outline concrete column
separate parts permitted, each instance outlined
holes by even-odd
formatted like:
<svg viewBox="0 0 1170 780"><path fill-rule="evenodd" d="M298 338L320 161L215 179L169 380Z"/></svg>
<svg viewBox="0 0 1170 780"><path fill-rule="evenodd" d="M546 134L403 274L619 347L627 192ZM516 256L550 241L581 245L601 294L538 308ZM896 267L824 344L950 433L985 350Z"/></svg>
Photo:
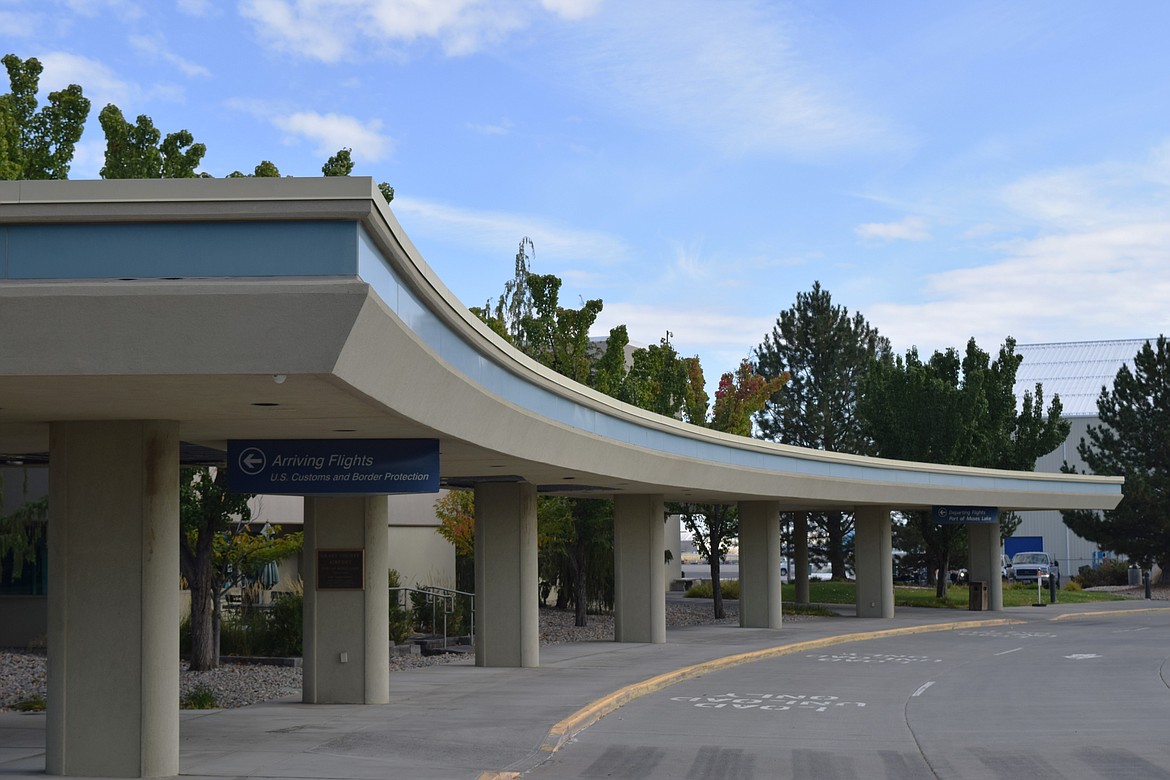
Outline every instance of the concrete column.
<svg viewBox="0 0 1170 780"><path fill-rule="evenodd" d="M537 555L537 495L535 486L527 483L481 483L475 489L476 665L488 667L539 667L539 635Z"/></svg>
<svg viewBox="0 0 1170 780"><path fill-rule="evenodd" d="M682 578L681 559L681 536L682 524L681 515L675 514L665 516L664 531L665 549L670 551L672 559L666 562L664 576L664 586L667 591L672 582Z"/></svg>
<svg viewBox="0 0 1170 780"><path fill-rule="evenodd" d="M793 531L794 558L793 565L794 570L793 575L795 586L795 601L799 604L808 604L810 600L809 587L808 512L797 512L795 515Z"/></svg>
<svg viewBox="0 0 1170 780"><path fill-rule="evenodd" d="M663 520L664 508L662 495L620 495L614 497L615 641L623 642L665 643L666 639L664 568L662 564L664 556Z"/></svg>
<svg viewBox="0 0 1170 780"><path fill-rule="evenodd" d="M319 704L386 704L389 700L389 603L388 580L389 554L387 497L381 496L317 497L305 497L303 561L304 599L303 702ZM362 551L361 588L329 587L338 583L319 579L318 563L320 551Z"/></svg>
<svg viewBox="0 0 1170 780"><path fill-rule="evenodd" d="M894 616L894 604L892 550L892 531L889 507L858 507L855 513L855 548L856 600L858 617L871 617L890 618Z"/></svg>
<svg viewBox="0 0 1170 780"><path fill-rule="evenodd" d="M989 584L988 599L988 606L991 611L1003 611L1002 595L1001 546L999 523L994 523L968 525L969 547L969 562L968 581L985 581Z"/></svg>
<svg viewBox="0 0 1170 780"><path fill-rule="evenodd" d="M738 504L739 517L740 627L780 629L782 618L781 578L780 573L780 502L766 501L743 501Z"/></svg>
<svg viewBox="0 0 1170 780"><path fill-rule="evenodd" d="M48 538L49 559L46 769L49 774L118 777L156 777L176 775L179 771L178 648L179 599L178 424L164 421L122 421L114 422L59 422L50 425L50 488Z"/></svg>

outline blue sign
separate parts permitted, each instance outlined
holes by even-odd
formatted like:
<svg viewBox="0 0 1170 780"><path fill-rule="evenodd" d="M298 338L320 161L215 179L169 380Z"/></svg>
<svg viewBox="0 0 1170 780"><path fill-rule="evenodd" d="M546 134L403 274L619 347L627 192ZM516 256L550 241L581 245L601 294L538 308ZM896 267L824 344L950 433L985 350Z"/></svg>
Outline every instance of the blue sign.
<svg viewBox="0 0 1170 780"><path fill-rule="evenodd" d="M932 511L932 518L936 524L987 524L998 523L999 513L997 507L949 506L933 506Z"/></svg>
<svg viewBox="0 0 1170 780"><path fill-rule="evenodd" d="M295 495L433 493L439 490L439 447L437 439L342 439L338 440L234 440L228 442L228 482L231 491L243 493Z"/></svg>

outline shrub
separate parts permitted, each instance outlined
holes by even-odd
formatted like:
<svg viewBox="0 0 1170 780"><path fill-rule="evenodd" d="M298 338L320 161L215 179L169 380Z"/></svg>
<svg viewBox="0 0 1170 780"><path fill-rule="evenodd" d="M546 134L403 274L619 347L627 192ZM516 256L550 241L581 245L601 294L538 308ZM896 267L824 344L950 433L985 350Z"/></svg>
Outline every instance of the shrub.
<svg viewBox="0 0 1170 780"><path fill-rule="evenodd" d="M413 612L411 608L403 607L400 601L401 592L392 591L390 595L389 614L389 637L396 644L401 644L414 633L414 627ZM391 568L388 573L388 587L392 589L401 587L399 571Z"/></svg>
<svg viewBox="0 0 1170 780"><path fill-rule="evenodd" d="M200 685L184 696L180 706L185 709L195 709L202 710L219 708L214 691L206 686Z"/></svg>
<svg viewBox="0 0 1170 780"><path fill-rule="evenodd" d="M22 712L41 712L46 710L46 703L44 698L35 695L34 697L22 700L13 705L13 709Z"/></svg>
<svg viewBox="0 0 1170 780"><path fill-rule="evenodd" d="M1123 586L1128 585L1128 562L1115 559L1106 559L1096 568L1082 566L1075 578L1082 588L1086 588L1102 586Z"/></svg>
<svg viewBox="0 0 1170 780"><path fill-rule="evenodd" d="M1062 589L1069 592L1075 592L1082 591L1083 589L1082 585L1075 580L1070 580L1066 582Z"/></svg>
<svg viewBox="0 0 1170 780"><path fill-rule="evenodd" d="M685 592L684 597L691 598L713 598L713 589L710 582L702 581L693 585ZM740 584L738 580L724 580L719 584L723 599L738 600L740 591Z"/></svg>

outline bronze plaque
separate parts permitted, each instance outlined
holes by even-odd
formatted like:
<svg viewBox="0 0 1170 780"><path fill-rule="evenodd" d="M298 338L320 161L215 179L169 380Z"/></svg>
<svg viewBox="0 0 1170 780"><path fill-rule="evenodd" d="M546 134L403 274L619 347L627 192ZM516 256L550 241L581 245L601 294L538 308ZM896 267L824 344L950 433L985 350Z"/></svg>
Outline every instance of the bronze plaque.
<svg viewBox="0 0 1170 780"><path fill-rule="evenodd" d="M317 551L317 590L364 590L364 549L322 549Z"/></svg>

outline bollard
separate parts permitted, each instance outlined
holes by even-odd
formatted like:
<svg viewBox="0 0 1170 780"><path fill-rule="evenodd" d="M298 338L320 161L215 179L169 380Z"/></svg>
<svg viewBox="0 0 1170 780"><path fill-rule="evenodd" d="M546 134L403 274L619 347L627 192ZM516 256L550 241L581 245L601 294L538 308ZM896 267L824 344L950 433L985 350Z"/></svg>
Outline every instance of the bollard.
<svg viewBox="0 0 1170 780"><path fill-rule="evenodd" d="M1057 593L1058 591L1056 578L1050 569L1049 577L1050 603L1056 604L1057 600Z"/></svg>
<svg viewBox="0 0 1170 780"><path fill-rule="evenodd" d="M1143 578L1145 600L1149 600L1152 599L1151 579L1151 572L1148 570L1144 570L1142 574Z"/></svg>

